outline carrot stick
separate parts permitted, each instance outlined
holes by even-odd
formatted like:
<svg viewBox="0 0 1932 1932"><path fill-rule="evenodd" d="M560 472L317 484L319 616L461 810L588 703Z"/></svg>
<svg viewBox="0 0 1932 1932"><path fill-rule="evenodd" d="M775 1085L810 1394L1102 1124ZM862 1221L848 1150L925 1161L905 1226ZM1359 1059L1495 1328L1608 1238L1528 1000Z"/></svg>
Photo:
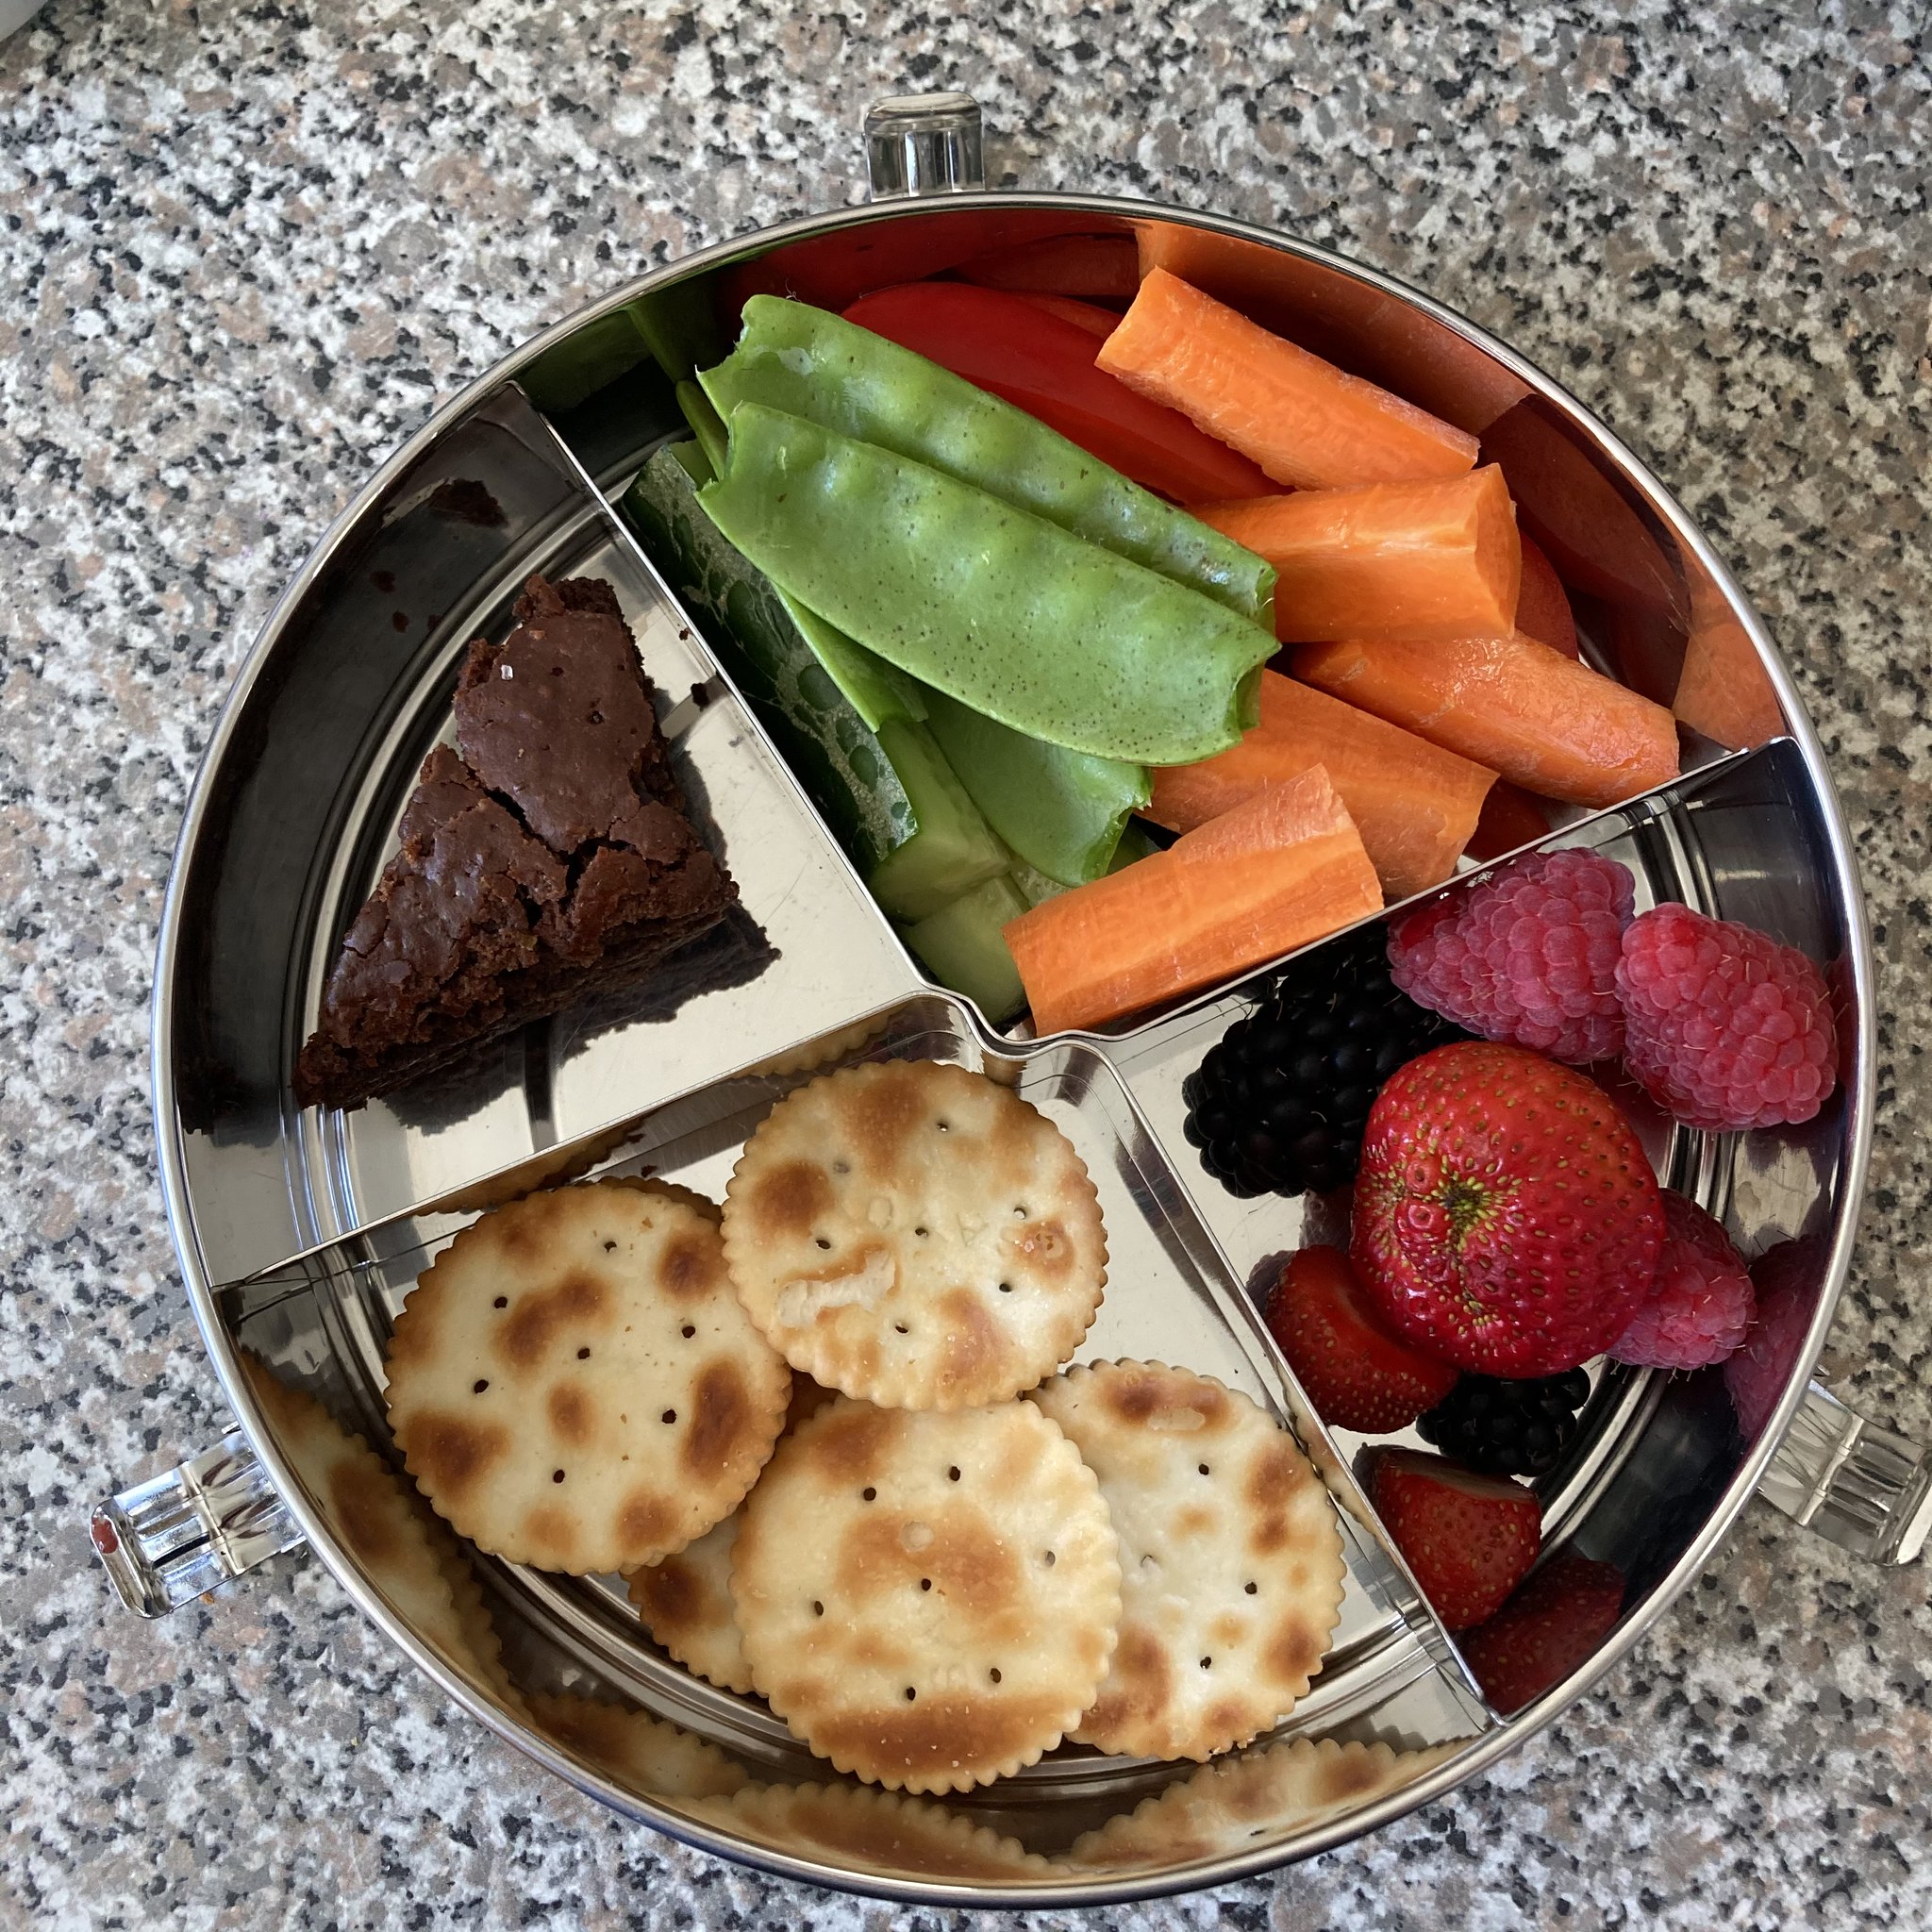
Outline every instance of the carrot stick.
<svg viewBox="0 0 1932 1932"><path fill-rule="evenodd" d="M1473 860L1487 861L1543 838L1551 829L1546 803L1506 780L1498 779L1485 799L1477 824L1464 850Z"/></svg>
<svg viewBox="0 0 1932 1932"><path fill-rule="evenodd" d="M1331 642L1297 646L1290 658L1295 676L1498 772L1502 776L1541 796L1594 808L1615 804L1675 776L1679 769L1674 719L1665 708L1526 636L1515 635L1442 642Z"/></svg>
<svg viewBox="0 0 1932 1932"><path fill-rule="evenodd" d="M1316 765L1181 837L1174 846L1099 879L1046 900L1003 928L1026 991L1037 1033L1094 1026L1239 974L1379 909L1383 899L1360 837L1324 771Z"/></svg>
<svg viewBox="0 0 1932 1932"><path fill-rule="evenodd" d="M1692 566L1690 580L1692 621L1672 708L1684 723L1729 749L1755 746L1786 730L1781 707L1750 637L1703 569Z"/></svg>
<svg viewBox="0 0 1932 1932"><path fill-rule="evenodd" d="M1526 534L1520 536L1522 577L1514 628L1576 660L1580 654L1574 615L1562 584L1548 558Z"/></svg>
<svg viewBox="0 0 1932 1932"><path fill-rule="evenodd" d="M1474 466L1479 449L1476 439L1273 334L1158 267L1147 273L1126 315L1100 350L1099 364L1145 394L1191 416L1201 427L1246 454L1273 479L1295 488L1324 488L1461 475Z"/></svg>
<svg viewBox="0 0 1932 1932"><path fill-rule="evenodd" d="M1452 874L1457 858L1473 836L1495 773L1313 688L1264 669L1260 678L1260 723L1238 745L1203 762L1153 770L1152 799L1145 815L1171 830L1186 833L1314 766L1323 766L1354 822L1388 897L1397 900L1439 883Z"/></svg>
<svg viewBox="0 0 1932 1932"><path fill-rule="evenodd" d="M1448 639L1509 630L1515 623L1522 562L1513 509L1500 469L1490 466L1452 478L1304 491L1238 502L1191 506L1193 514L1276 567L1275 633L1283 641L1385 638Z"/></svg>

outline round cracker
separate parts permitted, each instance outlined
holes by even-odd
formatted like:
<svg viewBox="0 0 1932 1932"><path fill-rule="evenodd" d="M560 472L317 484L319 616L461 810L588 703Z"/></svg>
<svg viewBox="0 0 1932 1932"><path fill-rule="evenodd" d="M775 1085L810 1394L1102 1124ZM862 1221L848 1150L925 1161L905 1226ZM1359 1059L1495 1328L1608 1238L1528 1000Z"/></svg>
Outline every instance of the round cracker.
<svg viewBox="0 0 1932 1932"><path fill-rule="evenodd" d="M891 1791L846 1785L808 1784L797 1786L747 1786L711 1817L738 1826L771 1848L804 1857L823 1857L842 1867L873 1875L889 1873L916 1878L998 1881L1050 1876L1053 1869L1044 1857L1028 1852L1017 1841L941 1805Z"/></svg>
<svg viewBox="0 0 1932 1932"><path fill-rule="evenodd" d="M627 1581L629 1597L646 1631L674 1659L715 1686L740 1693L751 1692L754 1684L743 1650L729 1587L730 1565L742 1516L741 1507L680 1551L630 1573Z"/></svg>
<svg viewBox="0 0 1932 1932"><path fill-rule="evenodd" d="M1106 1243L1096 1192L1080 1156L1052 1123L1009 1090L955 1065L893 1060L842 1069L802 1087L777 1105L751 1137L727 1190L723 1236L733 1283L752 1320L791 1364L823 1384L883 1407L952 1409L998 1402L1033 1386L1072 1355L1092 1324L1106 1279Z"/></svg>
<svg viewBox="0 0 1932 1932"><path fill-rule="evenodd" d="M1203 1767L1074 1841L1065 1862L1084 1868L1126 1868L1152 1865L1165 1871L1195 1860L1231 1856L1266 1840L1280 1840L1400 1790L1472 1740L1460 1740L1418 1751L1397 1752L1386 1743L1340 1742L1330 1739L1299 1739Z"/></svg>
<svg viewBox="0 0 1932 1932"><path fill-rule="evenodd" d="M721 1207L708 1197L680 1183L670 1181L656 1175L614 1175L603 1177L606 1184L626 1188L673 1202L680 1202L690 1207L714 1224L721 1220Z"/></svg>
<svg viewBox="0 0 1932 1932"><path fill-rule="evenodd" d="M887 1029L891 1014L866 1018L796 1045L744 1070L747 1076L787 1077L816 1072L860 1050Z"/></svg>
<svg viewBox="0 0 1932 1932"><path fill-rule="evenodd" d="M726 1278L717 1229L694 1208L652 1191L594 1182L529 1196L487 1215L458 1235L419 1279L396 1322L388 1355L390 1423L409 1471L440 1514L480 1548L536 1568L579 1574L631 1569L682 1547L735 1509L771 1452L791 1397L791 1374L745 1317Z"/></svg>
<svg viewBox="0 0 1932 1932"><path fill-rule="evenodd" d="M741 1764L708 1742L641 1710L568 1694L536 1694L526 1700L533 1726L554 1742L590 1763L618 1784L643 1796L685 1800L729 1796L748 1784L749 1774Z"/></svg>
<svg viewBox="0 0 1932 1932"><path fill-rule="evenodd" d="M1034 1391L1029 1399L1059 1425L1095 1474L1120 1540L1124 1605L1119 1644L1097 1699L1073 1738L1111 1753L1201 1759L1250 1740L1286 1716L1309 1687L1338 1622L1346 1574L1342 1545L1331 1500L1293 1438L1247 1397L1209 1377L1158 1363L1118 1362L1074 1368Z"/></svg>
<svg viewBox="0 0 1932 1932"><path fill-rule="evenodd" d="M1034 1762L1078 1721L1105 1675L1121 1611L1116 1541L1096 1480L1058 1429L1028 1404L951 1412L890 1410L841 1398L785 1440L746 1506L732 1565L731 1589L755 1686L800 1738L841 1770L896 1789L926 1792L964 1790Z"/></svg>
<svg viewBox="0 0 1932 1932"><path fill-rule="evenodd" d="M730 1565L741 1514L741 1508L680 1551L629 1574L628 1595L649 1635L680 1663L715 1686L744 1694L754 1689L729 1589ZM790 1434L835 1395L805 1376L796 1374L782 1433Z"/></svg>
<svg viewBox="0 0 1932 1932"><path fill-rule="evenodd" d="M516 1709L522 1702L502 1667L501 1646L468 1563L445 1528L360 1436L347 1433L313 1396L284 1382L254 1357L244 1352L239 1357L243 1374L272 1424L277 1444L301 1477L322 1513L371 1582L409 1627L499 1702Z"/></svg>

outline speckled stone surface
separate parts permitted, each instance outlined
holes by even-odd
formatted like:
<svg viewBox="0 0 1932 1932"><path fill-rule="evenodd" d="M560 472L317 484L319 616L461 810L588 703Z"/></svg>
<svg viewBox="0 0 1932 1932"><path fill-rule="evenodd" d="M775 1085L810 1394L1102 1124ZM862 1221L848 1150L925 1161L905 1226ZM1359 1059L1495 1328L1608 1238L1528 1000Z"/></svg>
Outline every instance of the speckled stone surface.
<svg viewBox="0 0 1932 1932"><path fill-rule="evenodd" d="M379 0L322 6L59 1L0 50L0 1919L37 1925L885 1924L891 1910L756 1877L614 1822L439 1703L313 1564L289 1560L228 1596L152 1626L113 1610L78 1526L93 1498L214 1439L223 1409L173 1270L147 1124L146 1009L155 931L178 810L229 678L282 582L382 454L499 353L639 266L782 214L858 199L856 120L874 94L955 82L981 92L1008 179L1173 198L1286 225L1399 273L1509 337L1601 410L1696 510L1780 637L1833 758L1870 890L1881 964L1880 1122L1863 1247L1826 1366L1873 1409L1932 1434L1925 1118L1932 1117L1928 863L1932 134L1922 8L1634 4L1616 9L1115 0L1084 8L916 9ZM1601 1690L1493 1774L1379 1837L1271 1879L1117 1914L1124 1924L1309 1927L1908 1926L1932 1923L1932 1624L1925 1571L1874 1571L1755 1507L1714 1566Z"/></svg>

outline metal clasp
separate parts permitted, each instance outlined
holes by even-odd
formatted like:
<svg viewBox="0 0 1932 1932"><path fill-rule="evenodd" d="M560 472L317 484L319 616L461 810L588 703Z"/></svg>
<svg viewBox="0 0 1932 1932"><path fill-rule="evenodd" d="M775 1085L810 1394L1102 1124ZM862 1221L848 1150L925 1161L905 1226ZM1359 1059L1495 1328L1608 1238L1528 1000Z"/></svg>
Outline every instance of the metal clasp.
<svg viewBox="0 0 1932 1932"><path fill-rule="evenodd" d="M981 109L973 96L959 92L881 98L867 110L863 125L871 199L874 201L981 191L985 187Z"/></svg>
<svg viewBox="0 0 1932 1932"><path fill-rule="evenodd" d="M1757 1491L1802 1524L1855 1554L1883 1564L1903 1564L1919 1557L1932 1529L1932 1452L1869 1422L1814 1381L1760 1479Z"/></svg>
<svg viewBox="0 0 1932 1932"><path fill-rule="evenodd" d="M160 1617L304 1541L304 1534L241 1431L232 1431L215 1447L164 1474L120 1494L92 1512L90 1538L125 1606L147 1618Z"/></svg>

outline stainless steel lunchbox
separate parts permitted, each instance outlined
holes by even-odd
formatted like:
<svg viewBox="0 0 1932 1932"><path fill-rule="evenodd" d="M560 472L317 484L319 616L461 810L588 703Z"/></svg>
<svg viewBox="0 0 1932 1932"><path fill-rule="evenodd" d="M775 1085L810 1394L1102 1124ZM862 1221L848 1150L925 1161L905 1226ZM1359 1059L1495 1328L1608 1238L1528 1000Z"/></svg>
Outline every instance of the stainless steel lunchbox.
<svg viewBox="0 0 1932 1932"><path fill-rule="evenodd" d="M1493 1763L1590 1687L1688 1586L1755 1492L1874 1561L1912 1558L1932 1524L1927 1458L1810 1381L1848 1268L1873 1126L1873 961L1852 849L1818 740L1763 626L1683 509L1606 426L1506 345L1394 280L1275 233L1151 203L984 192L971 99L932 95L880 105L867 122L874 202L737 239L627 283L525 347L438 411L341 515L273 612L238 679L188 806L163 924L154 1001L154 1097L163 1191L191 1304L239 1422L225 1441L96 1509L92 1541L128 1605L156 1616L305 1541L363 1609L452 1699L557 1774L637 1822L770 1871L912 1902L1084 1906L1221 1883L1362 1835ZM1617 1626L1566 1676L1520 1711L1493 1711L1355 1485L1352 1439L1315 1419L1255 1314L1255 1285L1303 1233L1301 1203L1235 1200L1208 1177L1182 1135L1181 1082L1266 981L1257 974L1129 1027L1039 1041L1004 1033L923 978L612 506L650 448L682 427L664 377L637 353L598 362L640 298L699 299L728 277L836 303L886 283L1072 235L1166 258L1285 334L1478 433L1571 589L1592 660L1663 703L1696 684L1684 776L1546 841L1609 851L1634 869L1641 904L1671 898L1764 927L1826 963L1842 1010L1842 1087L1806 1127L1718 1136L1641 1119L1659 1175L1718 1214L1748 1256L1781 1248L1781 1349L1755 1400L1739 1402L1721 1369L1677 1376L1600 1368L1579 1443L1541 1488L1549 1547L1617 1564L1626 1582ZM857 1796L760 1705L694 1679L647 1641L617 1580L545 1576L459 1547L399 1483L384 1423L382 1353L390 1321L428 1254L475 1214L535 1184L591 1173L656 1172L716 1193L761 1112L817 1066L889 1053L952 1058L1010 1083L1067 1128L1100 1184L1114 1259L1108 1301L1084 1356L1150 1356L1200 1367L1250 1392L1297 1429L1339 1503L1351 1575L1334 1652L1294 1717L1238 1757L1182 1830L1104 1830L1192 1771L1064 1747L1015 1779L935 1805ZM521 580L533 569L609 578L637 633L682 775L741 887L744 913L638 995L526 1030L431 1089L341 1116L299 1109L288 1080L340 934L390 853L411 775L441 730L464 641L503 625ZM1269 1747L1299 1737L1387 1743L1374 1774L1276 1775Z"/></svg>

